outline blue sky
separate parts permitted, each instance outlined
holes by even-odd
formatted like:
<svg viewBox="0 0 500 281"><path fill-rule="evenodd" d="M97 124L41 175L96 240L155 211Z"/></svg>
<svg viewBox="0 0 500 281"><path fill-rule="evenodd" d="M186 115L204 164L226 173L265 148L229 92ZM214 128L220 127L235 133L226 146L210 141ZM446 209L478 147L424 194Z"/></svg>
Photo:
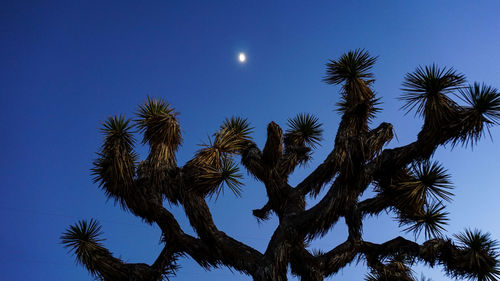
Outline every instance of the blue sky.
<svg viewBox="0 0 500 281"><path fill-rule="evenodd" d="M158 228L146 225L105 198L104 194L92 182L89 169L102 140L98 130L101 122L109 116L122 113L132 118L138 104L148 96L165 98L177 109L183 130L184 142L178 155L179 163L185 163L225 118L234 115L247 117L255 128L254 139L263 146L267 122L274 121L285 128L287 119L301 112L309 112L319 117L325 128L324 140L309 166L295 173L291 180L295 183L320 162L331 149L339 118L334 106L339 88L320 82L325 73L325 63L351 49L362 48L379 57L374 69L376 80L374 88L385 104L375 123L386 121L394 124L398 138L390 146L403 145L414 140L423 121L399 110L401 102L397 100L404 75L419 65L436 64L453 67L467 76L469 82L477 81L500 87L500 23L498 19L499 1L237 1L109 1L5 1L0 7L0 126L3 155L0 159L0 174L3 180L0 199L0 271L4 280L92 280L85 269L75 265L74 259L59 243L59 236L67 226L81 219L97 218L102 224L108 249L126 261L151 263L160 250ZM469 227L475 227L491 232L494 238L500 238L499 206L500 158L500 129L494 128L491 132L494 142L486 138L473 148L440 148L435 155L452 174L456 196L448 208L450 215L449 235ZM210 201L215 221L220 229L262 251L276 224L275 219L259 225L251 214L251 210L262 206L266 199L263 186L248 178L242 198L237 198L228 192L217 201ZM189 259L181 259L182 268L174 280L251 280L223 268L207 273ZM399 235L397 224L389 214L365 221L364 239L381 242ZM311 246L327 250L346 238L346 228L339 224L323 238ZM361 280L365 267L362 263L345 269L330 280ZM416 267L417 276L422 271L435 280L448 280L437 270L430 271ZM172 207L185 231L192 233L180 209ZM247 53L247 64L238 64L236 54L242 51ZM137 150L145 157L148 148L139 146Z"/></svg>

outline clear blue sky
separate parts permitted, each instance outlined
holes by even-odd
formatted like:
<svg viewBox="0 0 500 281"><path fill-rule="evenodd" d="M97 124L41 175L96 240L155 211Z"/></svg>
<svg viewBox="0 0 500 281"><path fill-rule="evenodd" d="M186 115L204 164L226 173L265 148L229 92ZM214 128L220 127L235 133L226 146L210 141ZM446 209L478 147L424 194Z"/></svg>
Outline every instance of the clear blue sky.
<svg viewBox="0 0 500 281"><path fill-rule="evenodd" d="M96 218L102 223L108 249L127 261L151 263L160 251L158 228L148 226L110 202L91 180L89 169L102 140L98 130L101 122L110 115L123 113L130 117L147 95L166 98L178 111L185 141L179 153L179 163L187 162L205 138L214 132L224 118L234 115L247 117L255 128L254 136L258 144L263 145L267 122L274 121L285 127L287 118L301 112L309 112L318 116L325 126L325 139L309 167L296 173L292 179L293 184L327 155L332 145L340 116L333 110L338 97L338 88L321 83L326 62L351 49L364 48L379 58L374 71L377 80L374 88L383 101L384 110L375 122L388 121L395 126L398 138L389 145L403 145L414 140L422 121L397 109L402 105L397 99L404 74L414 70L416 66L434 63L454 67L467 76L470 82L477 81L500 87L500 1L176 1L115 1L109 4L102 1L18 1L3 1L0 7L0 147L4 148L0 162L1 189L0 204L0 271L2 280L92 280L85 269L75 265L74 257L61 247L58 237L67 226L83 218ZM494 238L500 238L500 195L500 149L500 128L492 129L493 142L487 138L474 148L439 149L435 155L452 174L456 196L450 207L449 235L469 227L477 227L491 232ZM235 198L230 192L211 204L215 220L220 229L262 251L276 224L274 219L259 226L251 214L251 209L261 207L266 200L263 186L248 178L242 198ZM226 269L206 273L189 259L181 259L182 268L174 280L251 280ZM390 214L365 221L364 239L381 242L399 235L397 226ZM340 224L313 246L328 249L346 238L346 229ZM330 280L361 280L365 267L362 263L345 269ZM173 209L185 231L192 233L180 209ZM447 280L438 270L424 272L436 281ZM237 55L241 50L247 53L248 61L243 65L237 63ZM143 158L148 148L138 147Z"/></svg>

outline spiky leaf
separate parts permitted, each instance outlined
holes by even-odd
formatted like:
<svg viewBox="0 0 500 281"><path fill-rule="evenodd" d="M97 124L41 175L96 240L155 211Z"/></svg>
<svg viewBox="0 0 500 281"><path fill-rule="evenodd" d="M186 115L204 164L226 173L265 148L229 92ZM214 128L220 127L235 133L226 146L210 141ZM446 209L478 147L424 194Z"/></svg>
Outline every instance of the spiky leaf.
<svg viewBox="0 0 500 281"><path fill-rule="evenodd" d="M500 94L496 88L483 84L475 83L460 90L460 98L469 105L465 109L465 113L463 117L464 133L456 139L464 143L469 143L472 145L478 141L484 134L485 130L489 132L490 127L500 122Z"/></svg>
<svg viewBox="0 0 500 281"><path fill-rule="evenodd" d="M285 141L294 144L305 144L310 146L314 148L319 144L322 139L322 134L323 132L322 125L317 117L307 113L301 113L292 119L288 119L288 124L289 128L286 130Z"/></svg>
<svg viewBox="0 0 500 281"><path fill-rule="evenodd" d="M496 88L475 82L474 84L464 88L460 89L461 97L465 102L469 104L471 108L486 119L485 122L497 124L500 120L500 94Z"/></svg>
<svg viewBox="0 0 500 281"><path fill-rule="evenodd" d="M90 243L94 245L101 246L101 242L105 240L99 237L103 234L101 226L96 220L92 219L88 222L83 220L78 221L75 225L71 225L63 234L60 238L61 238L62 243L65 247L70 248L71 251L75 251L80 248L85 247L86 243Z"/></svg>
<svg viewBox="0 0 500 281"><path fill-rule="evenodd" d="M414 281L412 270L406 264L398 262L395 263L391 262L389 264L385 265L379 270L373 270L365 276L365 281Z"/></svg>
<svg viewBox="0 0 500 281"><path fill-rule="evenodd" d="M443 231L445 231L444 226L448 224L447 222L449 219L447 218L448 212L443 212L445 206L439 203L437 203L427 207L422 215L417 215L411 218L404 218L400 220L401 224L412 224L404 230L407 232L413 232L416 238L424 231L425 238L441 237Z"/></svg>
<svg viewBox="0 0 500 281"><path fill-rule="evenodd" d="M162 143L168 145L171 149L175 151L182 141L180 127L176 118L177 114L171 106L164 99L155 99L148 97L146 101L143 105L140 105L137 114L138 118L136 121L139 128L144 134L143 143L148 143L151 145Z"/></svg>
<svg viewBox="0 0 500 281"><path fill-rule="evenodd" d="M400 184L406 187L409 198L413 197L421 199L424 204L428 199L430 197L436 200L441 201L439 200L451 201L451 197L454 194L448 190L452 190L452 184L446 170L437 162L430 162L429 159L413 165L412 164L411 175L414 180Z"/></svg>
<svg viewBox="0 0 500 281"><path fill-rule="evenodd" d="M133 136L131 132L132 126L130 123L130 119L126 119L125 116L119 115L120 116L114 115L116 116L110 116L103 124L101 131L104 135L103 151L109 151L118 148L125 151L131 151L135 141Z"/></svg>
<svg viewBox="0 0 500 281"><path fill-rule="evenodd" d="M223 159L227 156L235 154L244 146L240 137L240 136L230 129L220 129L215 135L213 139L209 138L208 142L200 145L204 148L199 150L193 160L196 165L205 166L209 166L215 169L219 168Z"/></svg>
<svg viewBox="0 0 500 281"><path fill-rule="evenodd" d="M102 235L101 227L97 221L92 218L89 222L82 220L78 221L75 225L71 225L62 235L60 238L63 245L76 255L77 261L88 269L93 276L98 276L99 272L97 270L97 263L96 265L98 255L102 254L106 255L110 253L103 247L101 242L105 240L99 237Z"/></svg>
<svg viewBox="0 0 500 281"><path fill-rule="evenodd" d="M408 73L405 77L402 89L404 93L400 99L406 102L402 108L410 111L416 108L416 114L436 119L443 120L451 113L456 105L447 95L449 93L462 87L465 80L465 76L456 72L453 68L441 68L434 64L430 66L419 67L412 73Z"/></svg>
<svg viewBox="0 0 500 281"><path fill-rule="evenodd" d="M239 167L232 159L228 158L224 158L221 162L220 167L216 168L207 167L204 171L200 177L201 187L209 189L205 193L211 196L215 194L217 199L221 193L224 193L224 185L228 188L237 196L241 196L242 188L241 189L242 184L240 180L244 177L239 173Z"/></svg>
<svg viewBox="0 0 500 281"><path fill-rule="evenodd" d="M370 56L368 52L362 49L357 49L347 53L343 55L337 60L331 60L327 65L327 75L323 80L329 84L339 84L346 81L352 81L358 79L369 79L373 77L373 75L370 70L376 61L376 57Z"/></svg>
<svg viewBox="0 0 500 281"><path fill-rule="evenodd" d="M378 106L382 104L381 99L379 98L372 98L366 102L367 109L368 115L368 120L369 122L373 120L375 118L376 114L380 112L382 108L378 107ZM336 103L338 113L345 114L352 106L352 105L348 103L344 95L341 99L340 101Z"/></svg>
<svg viewBox="0 0 500 281"><path fill-rule="evenodd" d="M250 134L251 134L253 129L250 125L250 124L247 119L239 117L234 117L234 116L230 118L226 118L220 128L221 131L231 131L236 135L243 140L246 140L251 139Z"/></svg>
<svg viewBox="0 0 500 281"><path fill-rule="evenodd" d="M108 197L114 198L124 207L124 197L128 195L128 189L133 183L135 172L135 164L137 156L133 151L133 144L134 140L130 132L131 130L130 121L121 116L114 116L105 121L101 130L105 134L104 142L92 169L92 173L94 176L94 182L98 183L103 189Z"/></svg>
<svg viewBox="0 0 500 281"><path fill-rule="evenodd" d="M470 279L474 279L482 281L489 281L498 280L500 273L498 266L498 256L497 252L498 248L498 242L492 239L490 233L483 233L478 230L474 230L466 229L464 232L454 236L458 241L458 246L461 251L460 255L456 264L456 271L451 275L465 277Z"/></svg>

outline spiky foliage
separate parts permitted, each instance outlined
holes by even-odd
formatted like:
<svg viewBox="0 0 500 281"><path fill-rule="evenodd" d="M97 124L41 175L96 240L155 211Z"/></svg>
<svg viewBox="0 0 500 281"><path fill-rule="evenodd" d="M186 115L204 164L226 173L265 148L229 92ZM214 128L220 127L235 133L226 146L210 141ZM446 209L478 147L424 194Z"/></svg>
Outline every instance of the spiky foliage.
<svg viewBox="0 0 500 281"><path fill-rule="evenodd" d="M356 49L358 50L350 51L336 60L331 60L327 65L327 73L324 79L325 82L331 84L337 84L344 83L341 94L343 101L341 102L344 108L351 108L363 102L371 100L374 96L373 92L369 89L369 85L373 82L373 75L370 71L376 61L376 57L372 57L367 51L360 49Z"/></svg>
<svg viewBox="0 0 500 281"><path fill-rule="evenodd" d="M220 131L230 131L235 135L242 140L250 140L252 136L250 136L253 131L253 129L247 119L239 117L234 117L233 115L233 117L225 119L220 127Z"/></svg>
<svg viewBox="0 0 500 281"><path fill-rule="evenodd" d="M63 245L76 255L77 262L86 267L93 277L99 280L107 281L124 280L135 280L154 281L167 280L174 275L177 268L176 261L178 255L174 254L164 259L159 259L152 267L145 264L124 263L121 259L115 258L110 251L105 248L102 243L104 241L100 224L96 220L92 219L90 221L82 220L78 221L75 225L71 225L62 235L60 238Z"/></svg>
<svg viewBox="0 0 500 281"><path fill-rule="evenodd" d="M492 239L490 233L483 233L478 230L474 230L466 229L464 232L454 236L458 241L458 246L460 250L460 255L453 267L454 270L448 272L449 274L455 277L465 277L471 279L482 281L489 281L498 280L500 273L497 260L498 256L497 252L498 248L498 242Z"/></svg>
<svg viewBox="0 0 500 281"><path fill-rule="evenodd" d="M137 114L139 118L136 122L140 130L144 132L143 143L150 143L150 144L158 142L171 144L175 150L182 140L180 133L180 129L177 122L176 117L177 114L171 106L164 99L155 99L148 97L146 101L143 105L140 105Z"/></svg>
<svg viewBox="0 0 500 281"><path fill-rule="evenodd" d="M407 255L404 251L399 251L401 252L396 252L374 264L371 271L365 276L365 281L384 281L389 280L410 281L414 281L414 272L410 267L416 260L412 257Z"/></svg>
<svg viewBox="0 0 500 281"><path fill-rule="evenodd" d="M437 200L442 200L451 201L451 197L454 194L448 191L452 189L452 184L446 170L437 162L433 162L426 160L418 164L413 164L412 169L413 176L416 180L415 184L416 193L421 193L423 198L427 200L429 194L432 197Z"/></svg>
<svg viewBox="0 0 500 281"><path fill-rule="evenodd" d="M134 139L131 133L132 126L130 124L130 120L121 115L119 116L113 116L108 118L108 120L103 123L103 128L101 128L101 132L104 134L105 138L103 146L103 150L108 151L115 149L131 151L134 143Z"/></svg>
<svg viewBox="0 0 500 281"><path fill-rule="evenodd" d="M365 276L365 281L414 281L412 274L411 269L403 263L390 263L382 269L378 271L377 270L373 270Z"/></svg>
<svg viewBox="0 0 500 281"><path fill-rule="evenodd" d="M367 80L373 78L373 73L369 72L375 63L377 58L372 56L365 50L361 49L357 49L353 51L350 51L343 55L337 60L330 60L330 62L326 64L327 68L327 74L324 80L326 83L333 84L338 84L349 81L353 81L359 79Z"/></svg>
<svg viewBox="0 0 500 281"><path fill-rule="evenodd" d="M439 203L435 203L425 207L423 214L418 214L410 218L405 218L407 217L400 218L400 225L411 225L404 229L407 232L413 232L416 238L423 232L426 239L438 237L442 237L444 231L446 231L445 227L448 223L448 217L447 219L448 212L444 211L445 206Z"/></svg>
<svg viewBox="0 0 500 281"><path fill-rule="evenodd" d="M364 280L367 281L379 281L384 280L382 276L375 271L373 271L369 273L365 276Z"/></svg>
<svg viewBox="0 0 500 281"><path fill-rule="evenodd" d="M447 95L459 89L460 89L465 81L465 76L457 72L452 68L440 67L433 63L431 66L418 66L413 73L406 74L402 89L404 93L401 98L405 103L402 108L410 111L416 108L416 115L425 116L429 126L434 129L439 129L439 126L453 118L457 110L457 104Z"/></svg>
<svg viewBox="0 0 500 281"><path fill-rule="evenodd" d="M140 105L137 114L138 118L136 122L139 129L143 134L143 143L147 143L151 146L151 151L149 159L151 165L156 166L165 164L171 166L175 164L175 153L182 141L180 126L176 118L177 114L171 106L164 99L155 99L148 97L146 101L143 105Z"/></svg>
<svg viewBox="0 0 500 281"><path fill-rule="evenodd" d="M163 266L160 267L156 269L159 272L157 280L165 280L170 281L174 279L170 279L176 276L176 272L181 268L178 264L178 259L182 256L177 253L173 253L175 254L170 255L167 259L163 261Z"/></svg>
<svg viewBox="0 0 500 281"><path fill-rule="evenodd" d="M430 199L439 201L441 200L450 201L453 194L450 190L452 189L450 178L445 169L437 162L432 162L426 159L425 161L414 163L411 166L409 179L398 184L398 187L405 202L417 206L423 206L428 203Z"/></svg>
<svg viewBox="0 0 500 281"><path fill-rule="evenodd" d="M223 187L226 186L238 197L241 193L241 183L240 181L243 175L239 174L239 166L232 160L232 156L240 151L250 139L250 135L251 129L248 122L244 119L234 117L224 121L219 130L214 136L213 139L209 138L208 143L202 144L203 148L198 151L194 159L190 163L196 167L199 178L196 180L197 184L197 190L206 195L212 196L215 193L217 198L223 191Z"/></svg>
<svg viewBox="0 0 500 281"><path fill-rule="evenodd" d="M220 167L223 159L236 153L241 149L243 144L242 140L238 134L234 131L230 129L222 129L217 132L213 138L209 138L207 143L200 144L203 148L198 151L194 159L194 162L199 165L208 166L215 168Z"/></svg>
<svg viewBox="0 0 500 281"><path fill-rule="evenodd" d="M78 221L75 225L71 225L60 237L62 244L76 255L77 262L86 267L91 274L96 278L100 278L102 275L101 271L109 266L108 270L112 269L110 264L107 262L107 258L111 258L111 253L103 247L101 242L105 240L99 237L102 235L101 226L93 218L89 222L82 220Z"/></svg>
<svg viewBox="0 0 500 281"><path fill-rule="evenodd" d="M300 113L295 117L288 120L288 124L289 128L286 130L285 139L285 143L290 143L288 144L295 145L304 144L313 148L320 144L322 133L323 132L322 125L317 117L307 113Z"/></svg>
<svg viewBox="0 0 500 281"><path fill-rule="evenodd" d="M210 196L215 194L217 199L219 195L224 193L224 185L237 196L241 196L242 188L241 189L242 183L240 180L244 177L239 172L239 168L237 164L232 159L228 158L224 158L221 162L220 166L216 168L207 167L207 169L200 175L200 179L203 187L208 188L204 193Z"/></svg>
<svg viewBox="0 0 500 281"><path fill-rule="evenodd" d="M84 261L88 259L88 250L102 245L101 242L105 240L99 237L103 234L101 228L102 228L96 220L92 219L88 222L84 220L78 221L75 225L71 225L63 234L61 237L62 243L65 247L76 253L78 261L84 264Z"/></svg>
<svg viewBox="0 0 500 281"><path fill-rule="evenodd" d="M377 106L382 104L380 98L372 98L366 102L366 107L367 107L366 111L368 112L368 122L372 121L381 110L381 108ZM337 109L337 110L340 114L344 114L348 112L348 110L352 108L352 105L348 103L346 99L345 100L345 95L343 95L340 101L336 103Z"/></svg>
<svg viewBox="0 0 500 281"><path fill-rule="evenodd" d="M485 129L489 132L490 128L495 124L499 124L500 118L500 94L496 88L475 82L475 83L464 88L460 89L460 98L467 103L468 107L465 109L465 113L463 119L463 126L465 130L464 134L457 139L465 143L469 143L472 145L478 141L483 136Z"/></svg>
<svg viewBox="0 0 500 281"><path fill-rule="evenodd" d="M135 173L135 168L136 156L133 150L134 139L131 133L131 128L130 121L123 116L113 116L104 122L101 130L104 135L104 142L92 169L92 173L94 176L94 182L98 183L103 189L108 197L114 198L124 207L124 200L128 195L133 184Z"/></svg>

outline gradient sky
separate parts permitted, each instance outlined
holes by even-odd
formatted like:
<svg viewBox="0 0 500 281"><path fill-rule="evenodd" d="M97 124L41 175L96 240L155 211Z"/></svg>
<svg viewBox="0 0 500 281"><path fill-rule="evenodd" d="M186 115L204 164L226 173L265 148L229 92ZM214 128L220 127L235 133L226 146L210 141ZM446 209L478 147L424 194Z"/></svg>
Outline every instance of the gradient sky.
<svg viewBox="0 0 500 281"><path fill-rule="evenodd" d="M1 192L0 201L0 280L91 280L90 276L59 243L59 237L66 227L80 219L96 218L101 222L106 239L105 246L126 261L151 263L161 250L159 229L145 224L109 201L92 181L89 169L102 140L98 127L108 116L122 113L133 118L138 105L148 96L165 98L177 109L185 140L178 155L180 165L185 163L225 118L234 115L247 117L255 128L254 138L260 146L264 143L267 122L274 121L285 128L287 119L301 112L309 112L319 117L325 128L324 140L309 166L296 172L291 180L296 183L322 160L331 149L340 116L334 110L339 88L320 82L325 73L325 63L351 49L362 48L379 57L373 71L377 80L373 87L385 104L374 125L386 120L395 126L397 137L389 146L403 145L414 140L423 121L398 109L403 104L397 100L404 75L419 65L436 64L452 67L465 74L470 82L477 81L500 87L500 1L198 1L126 1L3 1L0 7L0 126L3 155L0 159ZM448 208L450 213L449 236L468 227L483 229L500 239L500 199L499 127L491 131L494 142L486 138L473 148L439 148L435 155L452 175L456 196ZM263 252L276 223L274 219L259 225L250 210L262 207L266 200L263 186L247 178L243 196L239 199L229 192L217 201L209 201L215 221L221 230ZM188 258L180 260L181 267L175 280L252 280L246 276L223 269L206 272ZM364 239L380 243L398 235L413 238L411 234L400 233L391 215L365 220ZM347 237L346 228L340 223L327 235L310 247L328 250ZM345 269L329 280L361 280L366 266L362 263ZM446 280L439 269L429 270L417 267L416 274L423 272L435 281ZM193 233L180 208L171 208L186 232ZM247 52L247 64L236 62L239 51ZM137 146L143 159L148 148Z"/></svg>

